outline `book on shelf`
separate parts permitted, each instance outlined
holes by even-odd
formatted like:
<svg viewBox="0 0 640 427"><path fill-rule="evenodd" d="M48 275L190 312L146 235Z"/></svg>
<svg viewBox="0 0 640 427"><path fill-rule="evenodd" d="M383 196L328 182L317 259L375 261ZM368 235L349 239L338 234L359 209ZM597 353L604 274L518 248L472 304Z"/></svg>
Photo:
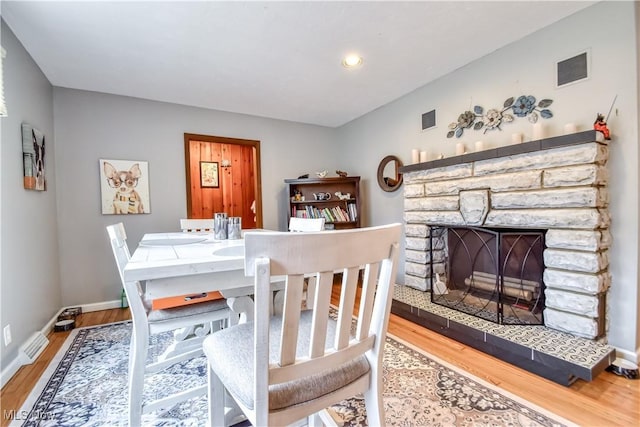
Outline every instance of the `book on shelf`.
<svg viewBox="0 0 640 427"><path fill-rule="evenodd" d="M301 218L324 218L326 222L353 222L357 221L357 211L355 203L350 203L346 205L346 210L344 207L338 206L319 208L312 205L307 205L303 206L295 205L291 207L291 216Z"/></svg>
<svg viewBox="0 0 640 427"><path fill-rule="evenodd" d="M337 217L338 217L340 221L346 222L350 221L349 220L345 214L344 210L341 207L337 206L333 208Z"/></svg>
<svg viewBox="0 0 640 427"><path fill-rule="evenodd" d="M336 218L337 221L344 221L344 218L340 210L340 208L336 207L333 208L333 213Z"/></svg>
<svg viewBox="0 0 640 427"><path fill-rule="evenodd" d="M327 222L336 222L336 218L333 215L330 209L326 208L323 208L323 214Z"/></svg>
<svg viewBox="0 0 640 427"><path fill-rule="evenodd" d="M350 217L352 221L357 221L357 211L356 204L354 203L350 203L347 205L349 212L349 217Z"/></svg>
<svg viewBox="0 0 640 427"><path fill-rule="evenodd" d="M329 210L332 216L335 220L335 222L337 222L341 221L341 219L337 213L335 209L335 207L333 207L329 209Z"/></svg>

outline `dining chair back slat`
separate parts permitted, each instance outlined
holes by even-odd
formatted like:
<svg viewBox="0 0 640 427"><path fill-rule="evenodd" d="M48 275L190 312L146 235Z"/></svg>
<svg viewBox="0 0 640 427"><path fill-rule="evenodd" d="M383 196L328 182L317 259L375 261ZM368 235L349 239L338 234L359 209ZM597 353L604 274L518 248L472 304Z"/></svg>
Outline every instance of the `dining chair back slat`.
<svg viewBox="0 0 640 427"><path fill-rule="evenodd" d="M365 269L363 276L363 285L361 290L361 294L356 335L357 339L363 339L369 331L375 299L376 289L376 279L379 275L380 264L374 264Z"/></svg>

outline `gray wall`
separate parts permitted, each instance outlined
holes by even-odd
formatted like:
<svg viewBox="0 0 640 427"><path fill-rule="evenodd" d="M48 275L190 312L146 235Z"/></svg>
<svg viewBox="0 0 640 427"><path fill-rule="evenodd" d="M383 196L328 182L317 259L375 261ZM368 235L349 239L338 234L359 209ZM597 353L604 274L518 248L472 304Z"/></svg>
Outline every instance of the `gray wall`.
<svg viewBox="0 0 640 427"><path fill-rule="evenodd" d="M541 119L549 136L562 134L565 123L576 123L579 130L591 129L597 112L607 113L614 98L618 94L613 112L608 123L613 135L610 147L610 205L614 243L609 253L613 283L609 295L608 306L610 343L619 348L630 358L637 358L639 338L638 313L639 306L638 176L638 33L633 2L602 2L480 59L354 121L339 129L339 139L345 143L347 158L360 160L352 162L355 172L374 184L377 163L386 155L395 154L408 164L412 147L427 151L433 160L439 152L448 157L454 155L456 143L463 141L469 151L473 151L475 141L483 139L486 149L511 144L511 133L524 132L525 141L531 140L533 126L524 118L517 118L513 123L502 125L503 131L486 132L467 130L460 139L447 139L448 124L456 121L459 114L475 105L481 105L485 108L500 108L504 100L511 96L534 95L538 99L549 98L554 101L550 108L555 116L548 120ZM403 192L386 193L372 184L362 198L370 205L368 223L375 225L403 219ZM588 47L591 52L591 77L587 80L556 89L554 75L556 62L582 52ZM421 132L421 114L436 108L437 127Z"/></svg>
<svg viewBox="0 0 640 427"><path fill-rule="evenodd" d="M1 345L2 368L17 355L20 345L26 341L31 334L41 329L57 312L62 305L58 256L58 236L56 206L56 187L55 142L53 112L53 93L51 85L15 36L2 21L1 30L1 41L7 55L3 62L5 97L8 107L8 116L0 119L1 132L0 157L1 188L0 225L1 246L0 293L0 324L3 328L8 324L11 328L14 341L8 346ZM45 160L47 191L24 190L23 185L22 146L21 126L23 122L31 124L45 134Z"/></svg>
<svg viewBox="0 0 640 427"><path fill-rule="evenodd" d="M184 133L191 133L260 140L264 228L286 229L286 201L283 181L306 172L332 168L335 129L295 123L98 93L59 88L54 89L54 105L57 142L56 163L58 167L58 225L60 236L60 258L63 305L83 304L117 299L121 288L105 232L105 225L122 221L126 228L130 242L137 243L145 232L179 230L179 218L186 218L186 194L184 150ZM99 163L100 158L148 161L149 168L151 213L144 215L101 215Z"/></svg>
<svg viewBox="0 0 640 427"><path fill-rule="evenodd" d="M640 3L635 1L635 34L636 46L635 50L636 66L636 102L640 104ZM636 325L636 356L640 359L640 289L637 290L635 304L636 310L630 318L631 322ZM638 250L636 256L635 265L640 266L640 250ZM640 268L636 273L636 282L640 288ZM636 201L635 208L637 212L640 212L640 197ZM636 123L640 124L640 105L639 105L636 118ZM639 149L635 160L637 165L640 165L640 151ZM638 235L638 225L640 221L639 219L635 224L636 238L640 239ZM640 131L639 129L638 141L640 144Z"/></svg>

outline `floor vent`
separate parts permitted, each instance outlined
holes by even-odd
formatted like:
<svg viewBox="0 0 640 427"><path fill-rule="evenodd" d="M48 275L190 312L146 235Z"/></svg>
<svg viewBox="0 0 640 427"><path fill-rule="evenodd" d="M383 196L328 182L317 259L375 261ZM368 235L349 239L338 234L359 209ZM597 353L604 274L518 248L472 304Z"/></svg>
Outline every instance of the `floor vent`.
<svg viewBox="0 0 640 427"><path fill-rule="evenodd" d="M42 332L35 332L29 339L20 349L20 360L23 365L29 364L33 363L46 347L49 342Z"/></svg>

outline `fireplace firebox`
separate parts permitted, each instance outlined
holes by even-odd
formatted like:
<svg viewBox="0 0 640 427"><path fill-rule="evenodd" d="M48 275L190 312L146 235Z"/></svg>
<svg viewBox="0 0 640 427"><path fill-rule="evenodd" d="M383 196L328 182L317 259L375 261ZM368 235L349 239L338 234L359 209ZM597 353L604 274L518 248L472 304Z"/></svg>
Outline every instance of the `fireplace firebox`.
<svg viewBox="0 0 640 427"><path fill-rule="evenodd" d="M431 280L431 299L433 303L441 305L500 324L521 325L544 325L543 313L545 301L543 276L544 270L544 230L498 229L474 227L460 227L430 226L431 272L443 271L443 275L433 274Z"/></svg>

